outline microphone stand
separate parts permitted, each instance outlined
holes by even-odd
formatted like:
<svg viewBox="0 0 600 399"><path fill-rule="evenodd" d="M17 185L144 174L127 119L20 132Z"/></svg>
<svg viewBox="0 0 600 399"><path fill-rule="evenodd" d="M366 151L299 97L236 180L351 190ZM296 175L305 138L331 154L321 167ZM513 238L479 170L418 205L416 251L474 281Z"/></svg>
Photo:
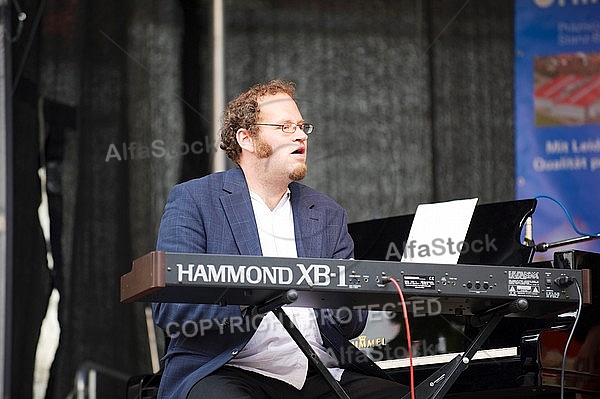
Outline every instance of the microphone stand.
<svg viewBox="0 0 600 399"><path fill-rule="evenodd" d="M583 242L598 239L600 239L600 235L587 235L585 236L581 236L567 239L554 242L548 243L543 242L535 245L535 252L544 252L551 248Z"/></svg>

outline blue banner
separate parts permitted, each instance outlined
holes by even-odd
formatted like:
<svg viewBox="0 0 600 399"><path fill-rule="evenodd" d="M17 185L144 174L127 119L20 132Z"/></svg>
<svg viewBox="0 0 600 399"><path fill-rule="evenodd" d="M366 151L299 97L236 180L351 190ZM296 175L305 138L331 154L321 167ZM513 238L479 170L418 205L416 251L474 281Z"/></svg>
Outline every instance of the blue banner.
<svg viewBox="0 0 600 399"><path fill-rule="evenodd" d="M515 118L516 194L518 199L540 197L533 219L533 238L535 243L559 241L585 234L597 235L600 231L600 137L600 2L593 0L515 0ZM552 250L580 249L600 253L600 239ZM538 259L545 259L549 256L538 256Z"/></svg>

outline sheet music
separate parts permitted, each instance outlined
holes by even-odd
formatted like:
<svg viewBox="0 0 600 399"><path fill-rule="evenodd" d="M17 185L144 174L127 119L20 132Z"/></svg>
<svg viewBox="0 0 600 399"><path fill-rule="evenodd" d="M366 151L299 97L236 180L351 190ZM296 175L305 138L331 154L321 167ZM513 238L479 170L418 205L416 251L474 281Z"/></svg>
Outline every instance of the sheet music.
<svg viewBox="0 0 600 399"><path fill-rule="evenodd" d="M468 230L478 198L473 198L444 202L418 205L407 241L404 245L404 250L401 262L451 264L457 264L461 251L468 248L462 246Z"/></svg>

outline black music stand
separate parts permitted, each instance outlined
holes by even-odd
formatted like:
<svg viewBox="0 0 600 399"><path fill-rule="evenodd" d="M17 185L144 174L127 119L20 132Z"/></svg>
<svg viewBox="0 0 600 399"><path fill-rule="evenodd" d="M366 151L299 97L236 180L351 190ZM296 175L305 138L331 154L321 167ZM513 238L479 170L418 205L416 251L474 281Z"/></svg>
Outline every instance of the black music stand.
<svg viewBox="0 0 600 399"><path fill-rule="evenodd" d="M486 236L494 239L495 251L469 251L461 254L458 263L463 264L502 265L525 265L532 261L535 249L533 245L523 245L520 240L521 232L527 218L533 215L538 200L532 199L510 201L476 205L466 236L465 241L471 248L474 240L485 240ZM395 258L387 259L388 249L392 242L401 253L404 245L407 241L415 214L408 214L352 223L347 226L355 244L355 259L361 259L395 261L401 261Z"/></svg>

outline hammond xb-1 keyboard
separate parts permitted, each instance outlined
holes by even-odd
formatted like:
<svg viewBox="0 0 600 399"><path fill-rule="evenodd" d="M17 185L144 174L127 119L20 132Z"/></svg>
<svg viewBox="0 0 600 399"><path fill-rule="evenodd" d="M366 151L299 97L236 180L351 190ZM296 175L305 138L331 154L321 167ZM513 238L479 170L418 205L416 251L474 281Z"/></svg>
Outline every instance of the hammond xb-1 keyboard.
<svg viewBox="0 0 600 399"><path fill-rule="evenodd" d="M378 310L401 311L398 294L390 279L395 279L403 290L404 297L414 310L431 313L467 315L482 313L516 299L527 299L528 309L514 316L541 317L553 315L576 308L579 297L576 284L580 286L584 305L591 302L590 270L582 270L510 266L425 264L378 261L321 259L174 253L154 251L134 260L131 271L121 277L121 301L125 303L138 301L234 305L253 305L265 302L286 291L293 290L298 294L293 306L323 308L339 308L348 307Z"/></svg>

